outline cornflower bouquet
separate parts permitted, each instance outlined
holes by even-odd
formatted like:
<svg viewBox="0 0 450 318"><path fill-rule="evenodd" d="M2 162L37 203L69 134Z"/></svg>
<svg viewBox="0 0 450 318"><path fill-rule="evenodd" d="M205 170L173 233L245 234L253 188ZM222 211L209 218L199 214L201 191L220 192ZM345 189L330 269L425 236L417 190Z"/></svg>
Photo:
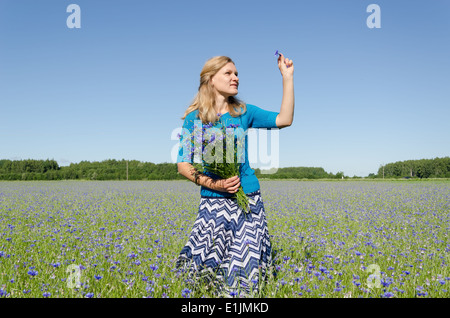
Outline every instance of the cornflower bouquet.
<svg viewBox="0 0 450 318"><path fill-rule="evenodd" d="M244 151L238 151L243 149L243 139L239 139L234 132L240 126L237 124L231 124L225 127L220 120L216 125L211 123L202 125L202 136L195 136L194 143L201 144L202 154L202 158L201 163L193 163L194 168L203 173L207 172L215 175L221 178L226 179L235 176L240 176L240 167L244 160ZM234 194L232 198L236 199L239 207L245 212L249 212L249 199L243 191L242 185L240 185L238 191ZM191 157L193 154L195 147L191 147ZM218 117L222 115L219 112Z"/></svg>

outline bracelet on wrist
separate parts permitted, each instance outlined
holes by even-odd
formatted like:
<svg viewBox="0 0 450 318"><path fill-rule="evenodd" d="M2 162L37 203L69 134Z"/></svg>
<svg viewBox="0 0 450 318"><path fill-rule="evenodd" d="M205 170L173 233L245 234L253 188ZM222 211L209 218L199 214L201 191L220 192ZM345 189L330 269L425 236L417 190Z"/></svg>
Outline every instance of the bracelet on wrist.
<svg viewBox="0 0 450 318"><path fill-rule="evenodd" d="M200 172L198 171L197 170L194 174L194 183L198 186L200 186L200 183L199 185L198 180Z"/></svg>

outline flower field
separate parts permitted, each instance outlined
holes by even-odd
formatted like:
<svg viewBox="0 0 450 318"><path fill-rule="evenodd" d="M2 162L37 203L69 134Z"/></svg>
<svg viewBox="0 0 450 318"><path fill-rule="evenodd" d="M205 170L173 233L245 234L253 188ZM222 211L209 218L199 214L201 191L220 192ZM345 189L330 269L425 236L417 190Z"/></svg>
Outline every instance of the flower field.
<svg viewBox="0 0 450 318"><path fill-rule="evenodd" d="M156 181L104 182L62 181L58 182L0 182L0 297L100 297L104 298L119 297L210 297L214 294L207 286L193 290L187 282L187 277L175 268L175 260L186 242L195 219L200 199L198 187L187 181ZM450 293L450 183L434 181L399 181L395 182L365 181L260 181L274 256L274 261L267 280L255 297L297 298L316 297L448 297Z"/></svg>

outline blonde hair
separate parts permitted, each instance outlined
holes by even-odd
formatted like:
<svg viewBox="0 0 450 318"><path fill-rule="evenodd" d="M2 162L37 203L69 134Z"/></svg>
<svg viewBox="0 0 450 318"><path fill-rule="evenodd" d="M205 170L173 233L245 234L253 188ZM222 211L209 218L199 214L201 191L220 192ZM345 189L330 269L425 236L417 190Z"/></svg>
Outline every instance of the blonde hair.
<svg viewBox="0 0 450 318"><path fill-rule="evenodd" d="M191 104L186 110L184 116L180 119L185 119L187 115L193 111L197 110L199 111L198 116L204 124L217 122L218 118L215 108L215 94L210 80L220 69L230 62L234 64L231 58L224 56L216 56L206 61L200 74L200 83L198 91ZM228 103L229 107L228 111L231 116L236 117L240 115L246 111L246 104L233 96L228 97Z"/></svg>

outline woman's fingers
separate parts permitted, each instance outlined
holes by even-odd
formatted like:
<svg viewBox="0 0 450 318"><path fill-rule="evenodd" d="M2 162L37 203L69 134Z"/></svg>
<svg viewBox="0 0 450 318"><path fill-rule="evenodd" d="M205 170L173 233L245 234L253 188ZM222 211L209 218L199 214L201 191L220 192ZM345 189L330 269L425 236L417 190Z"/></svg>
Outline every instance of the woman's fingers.
<svg viewBox="0 0 450 318"><path fill-rule="evenodd" d="M285 58L283 54L281 53L279 53L278 61L278 65L281 71L282 67L282 64L286 65L287 68L291 67L293 65L293 61L291 59Z"/></svg>
<svg viewBox="0 0 450 318"><path fill-rule="evenodd" d="M241 186L240 180L238 176L234 176L234 177L229 178L224 181L224 187L227 192L232 193L237 192L239 188L240 184Z"/></svg>

